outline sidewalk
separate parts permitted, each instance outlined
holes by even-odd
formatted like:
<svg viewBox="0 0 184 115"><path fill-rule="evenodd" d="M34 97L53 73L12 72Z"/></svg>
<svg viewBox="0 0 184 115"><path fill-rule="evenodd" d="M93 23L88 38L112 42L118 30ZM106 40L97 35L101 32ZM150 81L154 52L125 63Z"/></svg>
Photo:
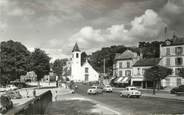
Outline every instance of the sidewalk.
<svg viewBox="0 0 184 115"><path fill-rule="evenodd" d="M161 90L157 91L159 90L156 91L156 95L153 95L152 93L152 89L140 89L141 93L142 91L142 96L148 97L163 98L168 99L172 99L184 101L184 96L178 96L174 94L170 94L169 90ZM118 93L125 88L113 88L114 90L114 92Z"/></svg>
<svg viewBox="0 0 184 115"><path fill-rule="evenodd" d="M174 94L168 94L160 93L156 93L156 95L155 95L148 93L143 93L143 95L141 96L152 97L158 98L171 99L184 101L184 96L178 96Z"/></svg>

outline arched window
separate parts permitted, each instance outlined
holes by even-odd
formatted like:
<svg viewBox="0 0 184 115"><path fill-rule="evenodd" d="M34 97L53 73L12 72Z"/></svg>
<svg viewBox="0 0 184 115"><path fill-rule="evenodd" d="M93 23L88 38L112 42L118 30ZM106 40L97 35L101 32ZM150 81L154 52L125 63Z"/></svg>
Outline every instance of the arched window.
<svg viewBox="0 0 184 115"><path fill-rule="evenodd" d="M76 52L76 58L80 57L79 56L78 52L77 54Z"/></svg>

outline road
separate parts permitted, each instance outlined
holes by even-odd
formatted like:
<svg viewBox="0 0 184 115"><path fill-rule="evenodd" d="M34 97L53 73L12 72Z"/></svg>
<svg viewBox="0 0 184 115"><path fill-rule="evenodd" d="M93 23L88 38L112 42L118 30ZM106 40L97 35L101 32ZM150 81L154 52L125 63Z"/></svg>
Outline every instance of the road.
<svg viewBox="0 0 184 115"><path fill-rule="evenodd" d="M97 95L88 95L86 92L89 87L89 86L78 84L78 86L77 93L78 93L86 97L100 102L118 111L123 114L136 114L140 115L155 114L183 114L184 112L184 101L167 99L158 98L148 97L142 97L138 99L136 98L129 98L121 97L120 98L119 93L115 92L111 93L105 93Z"/></svg>

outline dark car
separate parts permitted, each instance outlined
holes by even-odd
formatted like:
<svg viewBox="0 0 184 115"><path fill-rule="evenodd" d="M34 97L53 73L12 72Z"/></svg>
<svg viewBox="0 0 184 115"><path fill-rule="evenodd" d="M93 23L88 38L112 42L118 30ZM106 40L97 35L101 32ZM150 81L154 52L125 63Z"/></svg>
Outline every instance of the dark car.
<svg viewBox="0 0 184 115"><path fill-rule="evenodd" d="M3 96L0 96L0 113L5 113L10 109L13 107L13 102L12 102L10 97L5 95L1 95Z"/></svg>
<svg viewBox="0 0 184 115"><path fill-rule="evenodd" d="M171 89L170 93L173 94L175 94L179 92L184 92L184 85L180 85L179 87L174 87L176 88Z"/></svg>

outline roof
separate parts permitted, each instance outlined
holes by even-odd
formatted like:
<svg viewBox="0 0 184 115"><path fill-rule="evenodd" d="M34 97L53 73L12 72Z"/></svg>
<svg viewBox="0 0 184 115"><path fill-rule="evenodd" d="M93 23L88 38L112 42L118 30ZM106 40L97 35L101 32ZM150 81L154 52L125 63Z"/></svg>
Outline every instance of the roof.
<svg viewBox="0 0 184 115"><path fill-rule="evenodd" d="M174 35L172 39L169 39L165 40L165 42L161 45L164 46L169 46L180 45L184 45L184 37L179 37L175 35Z"/></svg>
<svg viewBox="0 0 184 115"><path fill-rule="evenodd" d="M133 67L146 66L153 66L158 65L161 59L159 58L143 58L145 59L141 59L136 62L133 66Z"/></svg>
<svg viewBox="0 0 184 115"><path fill-rule="evenodd" d="M127 50L121 54L117 53L115 57L115 60L124 60L131 59L135 58L135 52L129 51L131 50Z"/></svg>
<svg viewBox="0 0 184 115"><path fill-rule="evenodd" d="M75 43L75 45L72 51L72 52L79 51L80 51L80 50L77 43Z"/></svg>

